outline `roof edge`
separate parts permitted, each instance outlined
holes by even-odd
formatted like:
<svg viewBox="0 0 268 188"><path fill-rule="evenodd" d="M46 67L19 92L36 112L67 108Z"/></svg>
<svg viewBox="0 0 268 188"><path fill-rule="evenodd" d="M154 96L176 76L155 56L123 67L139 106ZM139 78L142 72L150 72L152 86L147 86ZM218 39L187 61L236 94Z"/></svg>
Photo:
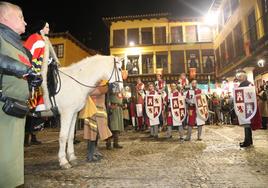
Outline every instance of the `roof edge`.
<svg viewBox="0 0 268 188"><path fill-rule="evenodd" d="M71 40L71 41L77 45L82 49L89 53L90 55L94 55L99 54L101 53L93 49L88 48L86 45L81 42L76 38L68 31L65 32L50 33L49 35L49 38L55 38L60 37Z"/></svg>

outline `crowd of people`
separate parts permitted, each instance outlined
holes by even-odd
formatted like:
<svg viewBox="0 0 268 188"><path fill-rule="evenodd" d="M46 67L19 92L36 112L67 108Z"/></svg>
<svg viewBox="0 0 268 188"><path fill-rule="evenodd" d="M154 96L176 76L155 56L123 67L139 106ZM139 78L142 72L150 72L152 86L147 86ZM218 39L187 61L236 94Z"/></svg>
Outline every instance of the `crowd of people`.
<svg viewBox="0 0 268 188"><path fill-rule="evenodd" d="M202 129L205 124L239 124L244 126L245 134L245 141L240 143L240 147L247 147L253 144L251 121L246 121L235 114L233 96L229 93L220 97L215 92L211 95L201 96L203 92L198 86L197 80L188 80L185 74L181 74L180 79L171 83L169 87L163 79L161 70L156 73L156 81L147 83L147 87L138 77L135 93L130 99L124 100L127 98L123 91L112 85L108 85L106 80L102 80L97 88L89 96L84 108L79 112L79 117L84 123L84 138L87 142L87 162L95 162L101 160L103 156L96 147L99 139L105 140L107 150L124 148L119 141L120 134L124 129L124 123L128 122L138 131L148 130L149 137L157 139L160 131L166 129L166 138L172 138L172 130L176 127L179 133L178 138L180 142L191 140L193 126L197 128L197 141L202 140ZM59 61L47 36L49 32L49 24L45 21L38 22L32 29L24 43L19 36L24 33L26 24L24 20L21 8L11 3L0 1L0 103L2 110L0 110L0 151L1 155L0 164L0 187L15 187L24 184L24 147L33 144L41 144L36 137L37 132L43 129L46 121L38 116L42 113L46 114L41 86L42 82L47 85L47 79L41 77L44 65L59 66ZM257 94L262 118L262 128L267 130L268 106L268 85L266 81ZM239 87L246 87L251 85L244 72L240 72L237 78L240 83ZM26 118L28 108L35 112ZM55 90L54 86L50 84L51 90ZM199 96L200 103L195 102ZM202 103L206 106L198 106ZM25 101L30 101L27 105Z"/></svg>
<svg viewBox="0 0 268 188"><path fill-rule="evenodd" d="M203 93L202 90L197 88L197 80L192 80L190 84L184 72L182 73L178 81L169 84L169 88L162 78L162 73L157 74L155 83L148 83L146 88L145 83L142 83L140 78L137 79L136 91L136 95L129 100L128 107L130 117L125 118L131 120L130 124L138 131L142 131L148 129L151 131L151 136L158 137L158 132L163 127L167 129L167 138L171 138L171 130L178 125L179 135L179 140L183 141L187 141L191 140L191 135L192 127L197 126L197 140L201 140L202 129L203 125L246 125L254 124L258 126L261 124L261 129L267 129L268 106L268 102L267 98L268 90L267 82L263 82L263 84L256 93L258 103L257 107L256 117L254 122L243 122L236 114L234 101L235 99L232 92L226 92L219 95L216 91L211 93L205 92L209 112L208 113L208 118L205 120L201 118L197 115L196 104L194 101L194 96ZM179 95L185 97L185 101L187 112L187 116L183 121L179 122L174 119L174 113L172 113L170 107L172 96L174 100L174 95L178 96ZM161 95L162 105L161 112L156 121L152 121L153 119L148 116L148 106L146 102L147 95ZM247 74L241 70L237 74L237 78L240 84L238 87L244 87L254 85L247 80ZM184 133L182 131L187 128L186 138L183 138ZM250 144L240 144L241 147L252 145L252 140ZM261 122L257 117L261 116ZM250 129L246 128L246 132Z"/></svg>

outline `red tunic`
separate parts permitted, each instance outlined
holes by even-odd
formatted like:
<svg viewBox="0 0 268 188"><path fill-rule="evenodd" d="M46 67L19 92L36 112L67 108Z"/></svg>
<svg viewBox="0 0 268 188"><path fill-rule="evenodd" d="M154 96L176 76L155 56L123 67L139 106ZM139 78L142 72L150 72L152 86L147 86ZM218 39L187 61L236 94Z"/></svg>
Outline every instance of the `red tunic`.
<svg viewBox="0 0 268 188"><path fill-rule="evenodd" d="M144 105L144 101L143 97L144 93L144 84L142 83L140 83L136 85L137 100L137 104L141 104L141 108L143 109L141 109L142 113L143 114ZM143 124L144 119L143 116L144 115L140 116L137 116L138 120L137 118L137 124L140 129ZM135 110L138 111L138 109Z"/></svg>
<svg viewBox="0 0 268 188"><path fill-rule="evenodd" d="M155 81L156 92L157 91L161 93L163 91L164 91L166 84L164 80L163 79Z"/></svg>
<svg viewBox="0 0 268 188"><path fill-rule="evenodd" d="M26 41L24 44L25 48L26 48L31 52L32 56L32 65L35 71L39 73L41 72L42 63L44 62L45 43L45 42L42 36L36 33L37 34L32 34ZM34 107L36 111L41 111L45 110L45 107L42 95L35 95L35 99L31 99L31 105L33 109Z"/></svg>
<svg viewBox="0 0 268 188"><path fill-rule="evenodd" d="M137 100L137 104L141 104L144 105L144 100L142 95L144 92L144 84L142 83L140 83L136 85Z"/></svg>
<svg viewBox="0 0 268 188"><path fill-rule="evenodd" d="M130 104L129 108L130 106L130 117L136 117L136 109L135 111L136 106L135 102L131 101Z"/></svg>
<svg viewBox="0 0 268 188"><path fill-rule="evenodd" d="M187 78L180 78L178 82L181 86L183 88L189 84L189 82Z"/></svg>
<svg viewBox="0 0 268 188"><path fill-rule="evenodd" d="M44 60L45 44L45 42L42 36L38 34L33 34L25 41L24 45L26 49L27 48L31 53L32 55L32 64L35 69L37 72L41 72L41 67Z"/></svg>

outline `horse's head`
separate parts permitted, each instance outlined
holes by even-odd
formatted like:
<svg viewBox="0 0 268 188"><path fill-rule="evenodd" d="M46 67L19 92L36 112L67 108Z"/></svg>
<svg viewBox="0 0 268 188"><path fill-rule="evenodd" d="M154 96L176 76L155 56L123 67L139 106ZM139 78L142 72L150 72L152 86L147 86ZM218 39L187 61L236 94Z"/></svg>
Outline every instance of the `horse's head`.
<svg viewBox="0 0 268 188"><path fill-rule="evenodd" d="M112 87L114 92L119 92L123 90L123 86L122 69L122 64L123 58L115 57L111 56L113 57L113 67L112 72L110 76L108 81L109 83Z"/></svg>

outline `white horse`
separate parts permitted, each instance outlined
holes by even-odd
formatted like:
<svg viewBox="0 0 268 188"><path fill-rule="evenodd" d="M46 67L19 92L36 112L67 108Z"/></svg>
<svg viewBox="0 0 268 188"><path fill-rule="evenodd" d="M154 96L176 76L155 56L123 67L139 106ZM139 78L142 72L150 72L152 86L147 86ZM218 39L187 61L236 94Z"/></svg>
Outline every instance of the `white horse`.
<svg viewBox="0 0 268 188"><path fill-rule="evenodd" d="M113 56L108 56L97 55L90 57L88 57L68 67L60 68L59 72L61 80L61 88L59 92L55 97L56 102L60 115L61 125L59 139L59 154L58 152L59 163L62 168L66 169L71 167L71 164L76 164L76 157L74 151L73 141L74 137L75 124L77 116L77 114L84 106L88 96L95 88L91 86L94 86L101 80L107 80L111 83L117 83L120 88L123 88L123 84L121 70L122 63L117 59ZM46 86L47 84L46 79L43 80L42 86L44 90L44 100L46 105L49 110L51 106L49 101L48 94ZM46 78L44 74L47 70L42 70L42 75ZM67 157L66 154L66 143L67 145Z"/></svg>

